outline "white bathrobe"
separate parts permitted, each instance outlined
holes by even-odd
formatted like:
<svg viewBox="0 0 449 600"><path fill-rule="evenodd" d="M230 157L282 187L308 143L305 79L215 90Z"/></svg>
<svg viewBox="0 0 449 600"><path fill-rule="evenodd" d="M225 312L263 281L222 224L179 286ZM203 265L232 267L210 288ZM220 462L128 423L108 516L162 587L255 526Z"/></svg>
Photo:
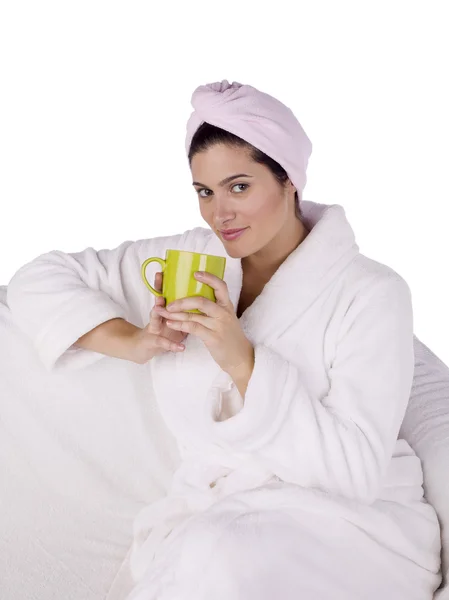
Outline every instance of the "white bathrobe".
<svg viewBox="0 0 449 600"><path fill-rule="evenodd" d="M219 369L200 340L189 335L184 354L165 354L150 361L153 384L163 419L178 441L181 462L168 495L141 512L135 524L136 538L132 564L138 584L129 598L133 600L271 599L351 599L388 597L397 600L430 600L439 582L439 529L434 511L423 499L421 464L407 443L397 438L411 390L413 374L413 323L409 288L396 272L360 254L342 207L303 202L304 216L312 232L281 266L239 321L255 349L255 366L243 402L229 377ZM120 316L138 325L146 324L153 299L140 280L139 264L148 256L164 256L166 247L227 255L221 243L211 231L197 228L182 235L124 244L118 250L95 253L92 249L70 256L53 252L18 271L8 287L8 303L19 324L33 340L43 363L50 369L78 368L101 359L99 354L69 347L76 339L101 322ZM225 277L233 303L236 307L241 286L241 261L227 257ZM39 320L29 311L33 303L39 302Z"/></svg>

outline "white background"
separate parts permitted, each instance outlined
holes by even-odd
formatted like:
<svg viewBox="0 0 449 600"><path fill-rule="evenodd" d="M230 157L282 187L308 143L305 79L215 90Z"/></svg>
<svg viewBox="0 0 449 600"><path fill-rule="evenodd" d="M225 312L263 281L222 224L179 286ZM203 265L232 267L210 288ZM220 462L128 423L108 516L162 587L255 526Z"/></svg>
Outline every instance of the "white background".
<svg viewBox="0 0 449 600"><path fill-rule="evenodd" d="M74 253L87 247L114 248L125 240L172 234L202 224L184 150L185 124L191 111L190 96L197 85L225 79L248 83L275 96L292 108L314 145L303 198L328 204L339 203L345 207L362 252L395 268L408 282L413 292L416 334L449 364L448 275L449 242L447 230L449 142L448 33L447 2L383 1L244 2L184 1L177 2L69 0L27 2L12 0L0 3L0 284L5 285L20 266L52 248Z"/></svg>

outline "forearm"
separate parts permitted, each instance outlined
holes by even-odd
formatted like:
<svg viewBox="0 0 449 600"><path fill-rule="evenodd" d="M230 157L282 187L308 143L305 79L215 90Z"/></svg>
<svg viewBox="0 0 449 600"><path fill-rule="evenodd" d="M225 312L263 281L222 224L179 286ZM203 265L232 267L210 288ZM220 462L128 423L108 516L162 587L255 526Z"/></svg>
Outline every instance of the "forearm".
<svg viewBox="0 0 449 600"><path fill-rule="evenodd" d="M140 329L134 325L121 318L115 318L101 324L78 339L74 346L117 358L123 358L124 344L124 340Z"/></svg>
<svg viewBox="0 0 449 600"><path fill-rule="evenodd" d="M72 253L53 251L41 255L18 270L9 282L7 289L7 303L15 323L33 344L44 367L49 371L56 369L78 369L98 361L102 357L98 353L78 350L74 345L81 336L91 331L100 324L120 318L141 327L146 325L151 303L149 293L141 278L140 271L141 265L148 256L164 256L167 248L195 247L196 235L193 230L185 234L124 243L112 250L103 249L98 251L90 247L80 252ZM111 355L111 346L107 343L100 347Z"/></svg>

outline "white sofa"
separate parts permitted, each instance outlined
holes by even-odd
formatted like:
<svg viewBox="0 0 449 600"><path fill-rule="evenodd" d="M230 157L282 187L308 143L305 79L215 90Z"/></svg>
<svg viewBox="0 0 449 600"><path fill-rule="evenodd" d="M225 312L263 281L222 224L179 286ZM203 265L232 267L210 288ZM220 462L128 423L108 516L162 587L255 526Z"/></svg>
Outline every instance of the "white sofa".
<svg viewBox="0 0 449 600"><path fill-rule="evenodd" d="M421 460L424 474L424 489L427 500L434 506L440 522L442 537L442 566L444 579L442 585L435 596L435 600L449 600L449 369L431 350L415 337L415 369L414 382L410 401L399 436L407 440Z"/></svg>
<svg viewBox="0 0 449 600"><path fill-rule="evenodd" d="M51 374L39 367L37 356L27 339L14 328L6 304L6 287L0 287L0 356L2 371L0 388L0 600L123 600L131 586L127 566L127 557L132 540L132 521L142 507L165 493L177 459L175 447L166 442L167 433L148 384L149 379L145 368L115 360L114 393L107 389L104 394L90 394L82 372ZM449 550L449 369L416 339L416 372L414 390L401 432L423 461L426 495L437 511L442 525L446 570ZM93 365L88 375L102 380L110 370L109 357ZM163 448L159 463L165 467L156 473L151 458ZM438 600L449 599L449 589L435 595ZM34 392L36 386L45 390L45 397ZM24 361L30 368L29 377L23 370ZM67 377L71 383L69 394L66 390ZM60 393L64 377L64 395Z"/></svg>

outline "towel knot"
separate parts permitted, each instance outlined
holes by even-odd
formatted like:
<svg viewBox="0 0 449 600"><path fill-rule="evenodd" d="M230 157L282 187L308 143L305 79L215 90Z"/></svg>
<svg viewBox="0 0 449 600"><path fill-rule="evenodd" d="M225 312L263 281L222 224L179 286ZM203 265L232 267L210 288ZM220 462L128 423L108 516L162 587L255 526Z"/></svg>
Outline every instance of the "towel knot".
<svg viewBox="0 0 449 600"><path fill-rule="evenodd" d="M203 114L205 114L218 108L232 99L232 95L235 94L235 91L241 88L242 84L235 82L231 84L226 80L221 81L200 86L193 93L191 102L195 110Z"/></svg>

